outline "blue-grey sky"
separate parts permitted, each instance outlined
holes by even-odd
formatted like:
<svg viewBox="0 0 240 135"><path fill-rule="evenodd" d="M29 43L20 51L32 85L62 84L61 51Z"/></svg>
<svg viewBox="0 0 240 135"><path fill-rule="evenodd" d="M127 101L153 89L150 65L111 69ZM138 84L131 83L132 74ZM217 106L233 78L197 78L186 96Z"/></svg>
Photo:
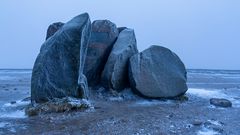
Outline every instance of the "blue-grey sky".
<svg viewBox="0 0 240 135"><path fill-rule="evenodd" d="M25 0L0 0L0 68L32 68L33 64L41 46L45 39L47 26L51 23L59 21L65 22L77 15L84 12L89 12L92 21L98 19L108 19L120 26L126 26L134 29L136 34L139 50L141 51L153 44L164 46L178 54L188 68L232 69L240 69L240 0L119 0L117 1L111 0Z"/></svg>

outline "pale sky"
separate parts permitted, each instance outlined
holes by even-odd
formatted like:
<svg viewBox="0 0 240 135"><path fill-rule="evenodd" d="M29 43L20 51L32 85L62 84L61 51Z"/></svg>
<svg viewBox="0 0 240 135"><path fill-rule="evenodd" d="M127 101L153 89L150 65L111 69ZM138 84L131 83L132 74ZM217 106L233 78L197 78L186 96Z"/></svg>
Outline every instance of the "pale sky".
<svg viewBox="0 0 240 135"><path fill-rule="evenodd" d="M119 1L109 0L0 0L0 68L32 68L36 57L39 52L41 44L44 42L48 25L58 21L65 22L69 20L73 17L84 12L88 12L92 21L98 19L109 19L118 26L126 26L134 29L136 34L139 50L141 51L147 48L151 45L160 45L168 48L178 54L188 68L221 69L240 69L240 0L123 0Z"/></svg>

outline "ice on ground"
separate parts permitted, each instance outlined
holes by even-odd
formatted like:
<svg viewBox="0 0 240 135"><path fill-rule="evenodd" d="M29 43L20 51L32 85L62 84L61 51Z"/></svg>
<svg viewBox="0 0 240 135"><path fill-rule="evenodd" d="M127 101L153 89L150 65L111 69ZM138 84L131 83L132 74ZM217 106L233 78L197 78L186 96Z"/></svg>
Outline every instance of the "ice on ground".
<svg viewBox="0 0 240 135"><path fill-rule="evenodd" d="M29 102L31 101L25 101L19 100L17 101L15 102L17 103L7 103L2 106L5 107L14 107L21 106L25 106L31 103Z"/></svg>
<svg viewBox="0 0 240 135"><path fill-rule="evenodd" d="M109 100L112 101L123 101L123 98L121 97L110 97Z"/></svg>
<svg viewBox="0 0 240 135"><path fill-rule="evenodd" d="M25 115L25 111L23 110L15 110L17 111L7 112L1 112L0 114L0 118L24 118L28 117Z"/></svg>
<svg viewBox="0 0 240 135"><path fill-rule="evenodd" d="M137 101L136 100L135 105L146 106L152 106L162 104L164 104L173 103L169 100L165 101L155 100L143 100L145 99Z"/></svg>
<svg viewBox="0 0 240 135"><path fill-rule="evenodd" d="M8 125L10 124L6 122L0 122L0 128L3 128L7 126Z"/></svg>
<svg viewBox="0 0 240 135"><path fill-rule="evenodd" d="M233 107L240 107L240 100L236 99L236 95L230 94L232 93L226 94L221 90L213 90L201 89L193 88L189 88L187 92L187 94L194 95L199 97L208 99L213 98L222 98L227 99L231 101L233 105Z"/></svg>
<svg viewBox="0 0 240 135"><path fill-rule="evenodd" d="M222 126L223 124L221 122L214 120L209 120L207 121L214 125L218 126Z"/></svg>
<svg viewBox="0 0 240 135"><path fill-rule="evenodd" d="M205 128L201 129L201 130L197 132L197 135L219 135L219 132L215 131L211 129Z"/></svg>
<svg viewBox="0 0 240 135"><path fill-rule="evenodd" d="M226 96L225 94L220 92L220 90L218 91L209 90L203 89L189 88L187 92L187 94L195 95L199 97L206 98L213 98L226 97Z"/></svg>

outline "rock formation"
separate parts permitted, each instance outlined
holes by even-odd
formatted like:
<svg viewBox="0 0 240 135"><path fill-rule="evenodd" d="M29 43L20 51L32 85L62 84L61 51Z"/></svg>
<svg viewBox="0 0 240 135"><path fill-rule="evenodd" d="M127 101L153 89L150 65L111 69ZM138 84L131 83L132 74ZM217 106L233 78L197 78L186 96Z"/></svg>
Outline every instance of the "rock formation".
<svg viewBox="0 0 240 135"><path fill-rule="evenodd" d="M114 45L112 50L108 58L108 60L106 64L102 73L101 80L101 82L105 88L110 88L116 90L120 90L126 88L126 87L128 83L128 68L129 58L135 54L138 53L136 39L135 35L134 30L125 28L120 34L115 44Z"/></svg>
<svg viewBox="0 0 240 135"><path fill-rule="evenodd" d="M129 67L129 75L130 83L132 88L135 92L140 94L143 96L153 98L170 98L178 96L183 94L188 90L186 83L187 79L186 74L187 73L184 65L178 56L174 53L168 49L163 47L157 46L151 46L151 47L131 57Z"/></svg>
<svg viewBox="0 0 240 135"><path fill-rule="evenodd" d="M31 100L37 102L45 102L54 98L61 98L69 96L80 98L87 98L87 80L83 74L84 62L87 51L87 48L90 37L91 29L91 24L88 13L85 13L75 17L67 23L60 29L50 38L43 43L39 54L35 62L32 74L31 87Z"/></svg>
<svg viewBox="0 0 240 135"><path fill-rule="evenodd" d="M116 40L118 36L118 30L115 24L108 20L97 20L92 23L92 29L90 41L88 48L88 51L86 59L86 65L84 69L84 73L86 76L88 80L89 85L92 86L96 85L99 83L101 74L108 57L113 45Z"/></svg>

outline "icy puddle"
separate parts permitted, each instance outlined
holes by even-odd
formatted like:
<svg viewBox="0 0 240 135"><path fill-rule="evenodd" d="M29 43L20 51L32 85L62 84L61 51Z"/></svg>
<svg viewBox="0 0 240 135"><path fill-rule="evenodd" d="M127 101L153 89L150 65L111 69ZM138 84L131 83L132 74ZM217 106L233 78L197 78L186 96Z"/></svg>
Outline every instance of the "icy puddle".
<svg viewBox="0 0 240 135"><path fill-rule="evenodd" d="M224 90L211 90L203 89L189 88L187 92L187 95L193 95L198 97L207 99L214 98L222 98L227 99L231 101L233 105L233 107L240 107L240 99L237 99L240 97L236 94L235 96L233 93L227 91L225 92L229 92L227 94L222 91Z"/></svg>

